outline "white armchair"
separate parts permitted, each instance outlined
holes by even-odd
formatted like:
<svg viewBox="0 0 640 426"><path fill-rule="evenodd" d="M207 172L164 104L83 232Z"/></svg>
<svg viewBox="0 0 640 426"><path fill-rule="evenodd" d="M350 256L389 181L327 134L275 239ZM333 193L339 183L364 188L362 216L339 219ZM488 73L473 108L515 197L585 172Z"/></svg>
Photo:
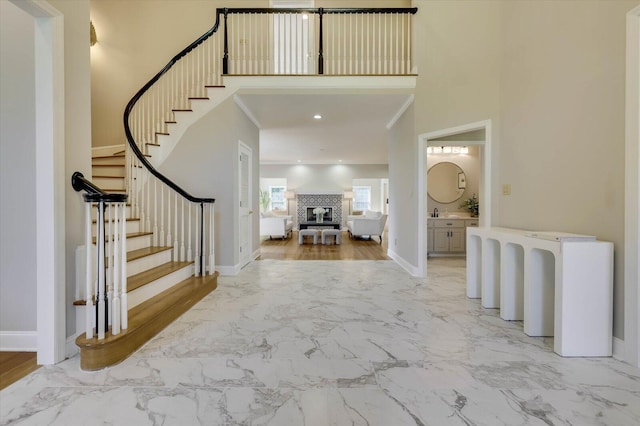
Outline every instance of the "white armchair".
<svg viewBox="0 0 640 426"><path fill-rule="evenodd" d="M348 216L347 227L351 237L360 236L367 236L371 237L375 235L379 236L381 244L382 242L382 236L387 219L387 215L380 212L371 212L371 211L361 216Z"/></svg>
<svg viewBox="0 0 640 426"><path fill-rule="evenodd" d="M276 215L269 213L261 213L260 224L260 236L269 236L270 239L275 236L283 239L290 236L293 227L292 216Z"/></svg>

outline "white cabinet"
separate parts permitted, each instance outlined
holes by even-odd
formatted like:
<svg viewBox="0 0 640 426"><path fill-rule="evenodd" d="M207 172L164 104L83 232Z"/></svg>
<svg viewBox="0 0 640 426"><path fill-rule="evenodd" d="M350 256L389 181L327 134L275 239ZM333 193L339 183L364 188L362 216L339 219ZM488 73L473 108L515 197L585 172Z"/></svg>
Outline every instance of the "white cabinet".
<svg viewBox="0 0 640 426"><path fill-rule="evenodd" d="M465 249L465 221L462 219L444 219L430 219L428 224L432 225L433 233L433 248L432 252L441 253L464 253Z"/></svg>

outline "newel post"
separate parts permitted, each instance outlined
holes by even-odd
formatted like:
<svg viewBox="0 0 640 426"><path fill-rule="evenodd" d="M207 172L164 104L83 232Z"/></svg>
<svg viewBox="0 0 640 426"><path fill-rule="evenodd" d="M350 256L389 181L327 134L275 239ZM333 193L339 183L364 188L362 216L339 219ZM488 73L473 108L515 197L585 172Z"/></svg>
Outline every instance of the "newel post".
<svg viewBox="0 0 640 426"><path fill-rule="evenodd" d="M224 7L224 13L223 11L224 19L224 51L223 60L222 65L223 63L223 69L222 74L227 76L228 72L228 32L227 23L228 9Z"/></svg>
<svg viewBox="0 0 640 426"><path fill-rule="evenodd" d="M323 65L324 61L323 48L323 8L319 8L319 42L318 65L318 74L323 74L324 72Z"/></svg>

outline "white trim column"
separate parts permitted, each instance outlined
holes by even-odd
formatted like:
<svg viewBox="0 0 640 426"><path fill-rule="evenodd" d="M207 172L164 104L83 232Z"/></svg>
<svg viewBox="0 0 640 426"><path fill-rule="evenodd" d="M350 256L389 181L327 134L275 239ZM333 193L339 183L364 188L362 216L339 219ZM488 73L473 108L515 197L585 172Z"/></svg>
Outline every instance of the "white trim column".
<svg viewBox="0 0 640 426"><path fill-rule="evenodd" d="M640 105L640 5L627 13L626 110L625 187L625 264L624 268L625 304L625 320L624 335L625 361L640 368L640 317L639 313L640 305L640 277L639 273L640 255Z"/></svg>

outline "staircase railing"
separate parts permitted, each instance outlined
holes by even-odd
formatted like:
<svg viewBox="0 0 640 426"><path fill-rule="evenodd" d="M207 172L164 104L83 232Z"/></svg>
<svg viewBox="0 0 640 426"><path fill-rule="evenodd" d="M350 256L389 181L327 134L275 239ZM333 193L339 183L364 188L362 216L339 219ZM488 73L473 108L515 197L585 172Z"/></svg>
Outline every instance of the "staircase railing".
<svg viewBox="0 0 640 426"><path fill-rule="evenodd" d="M288 74L371 75L407 75L413 72L411 43L412 37L411 16L417 12L417 8L243 8L217 8L218 20L221 13L224 19L224 41L223 74L242 75Z"/></svg>
<svg viewBox="0 0 640 426"><path fill-rule="evenodd" d="M77 192L84 191L85 211L85 285L84 298L86 306L85 317L86 338L94 337L94 327L98 339L103 339L111 321L111 334L116 335L128 327L128 312L126 279L127 275L126 262L126 208L127 194L107 193L85 178L81 172L75 172L72 177L72 186ZM96 251L92 250L92 210L95 206L97 210L96 221ZM92 251L96 256L92 258Z"/></svg>

